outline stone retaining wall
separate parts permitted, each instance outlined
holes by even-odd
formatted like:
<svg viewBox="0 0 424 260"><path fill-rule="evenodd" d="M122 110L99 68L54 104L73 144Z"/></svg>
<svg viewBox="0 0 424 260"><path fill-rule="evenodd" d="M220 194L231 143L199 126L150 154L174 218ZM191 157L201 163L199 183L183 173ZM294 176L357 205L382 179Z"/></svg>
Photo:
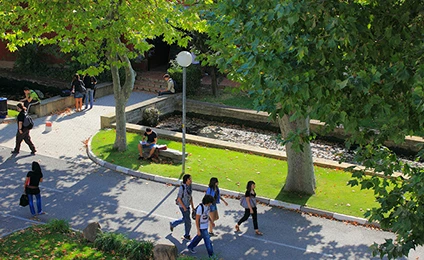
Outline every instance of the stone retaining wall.
<svg viewBox="0 0 424 260"><path fill-rule="evenodd" d="M186 112L201 115L204 117L217 117L226 118L240 122L244 125L249 125L257 127L262 126L271 127L275 129L279 129L278 123L272 121L271 122L266 112L258 112L251 110L231 107L192 100L187 100L186 105ZM142 120L142 111L149 107L156 107L162 116L182 110L182 94L175 94L148 100L126 108L127 122L130 123L136 123ZM392 142L387 142L386 145L390 147L414 152L418 152L419 148L418 144L424 143L424 138L413 136L407 136L404 143L400 144L395 144ZM105 116L101 116L101 128L107 128L112 127L112 124L116 122L114 113ZM318 134L323 133L324 123L317 120L310 120L310 125L311 131ZM346 136L342 127L334 129L331 133L327 133L324 135L343 140Z"/></svg>
<svg viewBox="0 0 424 260"><path fill-rule="evenodd" d="M57 111L60 111L66 108L70 107L74 107L75 103L73 96L64 97L57 96L39 101L41 103L30 107L30 113L35 114L39 117L47 116ZM112 94L113 94L113 87L112 83L102 83L98 85L96 91L96 98L98 98ZM12 100L7 100L8 109L16 109L16 105L20 102Z"/></svg>
<svg viewBox="0 0 424 260"><path fill-rule="evenodd" d="M145 109L153 107L159 110L160 115L164 115L172 113L176 110L175 105L179 103L176 101L182 98L181 94L176 94L174 95L168 95L155 98L147 100L131 106L126 107L125 111L126 117L126 121L129 123L133 123L135 124L141 121L142 119L143 112ZM111 113L106 115L102 115L100 118L101 122L101 128L110 128L116 121L116 117L115 113Z"/></svg>

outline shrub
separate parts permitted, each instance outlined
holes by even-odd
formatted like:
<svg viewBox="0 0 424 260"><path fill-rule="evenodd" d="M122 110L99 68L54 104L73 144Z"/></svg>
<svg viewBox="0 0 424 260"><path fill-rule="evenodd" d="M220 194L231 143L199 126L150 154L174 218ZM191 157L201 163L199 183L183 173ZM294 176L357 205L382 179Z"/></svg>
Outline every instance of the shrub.
<svg viewBox="0 0 424 260"><path fill-rule="evenodd" d="M189 95L194 95L196 92L199 87L200 89L201 84L201 80L202 76L200 67L197 65L192 64L188 68L187 66L186 75L186 93L189 97ZM179 66L175 59L170 61L171 66L168 70L168 73L172 78L181 88L182 90L183 84L183 77L182 73L183 69L181 66Z"/></svg>
<svg viewBox="0 0 424 260"><path fill-rule="evenodd" d="M148 108L143 111L142 121L142 125L155 127L156 126L158 125L159 121L159 114L160 114L158 109L151 107L153 108Z"/></svg>
<svg viewBox="0 0 424 260"><path fill-rule="evenodd" d="M145 241L127 240L127 243L123 246L122 251L123 254L130 259L139 260L148 260L153 259L153 251L154 245L153 243L149 241Z"/></svg>
<svg viewBox="0 0 424 260"><path fill-rule="evenodd" d="M19 48L17 52L17 57L14 65L16 70L20 72L27 73L40 73L46 69L46 64L44 60L45 54L43 51L43 48L41 48L36 44L30 44Z"/></svg>
<svg viewBox="0 0 424 260"><path fill-rule="evenodd" d="M51 219L46 225L47 228L51 231L57 232L60 233L69 233L70 231L70 227L69 223L65 220L57 219Z"/></svg>
<svg viewBox="0 0 424 260"><path fill-rule="evenodd" d="M117 252L121 252L123 242L126 239L124 235L106 232L104 233L99 233L96 238L94 242L94 246L99 249L103 251L110 252L114 251Z"/></svg>
<svg viewBox="0 0 424 260"><path fill-rule="evenodd" d="M139 260L148 260L153 259L153 252L154 244L149 241L138 241L129 239L124 236L125 235L106 232L98 235L94 243L95 247L102 251L109 252L114 252L119 253L125 255L128 259Z"/></svg>

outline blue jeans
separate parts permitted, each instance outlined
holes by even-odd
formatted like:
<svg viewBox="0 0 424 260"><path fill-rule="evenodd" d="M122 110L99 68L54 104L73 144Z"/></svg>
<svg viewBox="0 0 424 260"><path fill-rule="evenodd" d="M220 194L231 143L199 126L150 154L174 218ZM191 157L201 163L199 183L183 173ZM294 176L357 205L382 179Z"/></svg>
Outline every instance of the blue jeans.
<svg viewBox="0 0 424 260"><path fill-rule="evenodd" d="M87 90L85 96L85 108L89 107L88 106L88 103L90 103L90 108L94 107L93 106L93 104L94 96L93 98L94 91L93 89L87 88Z"/></svg>
<svg viewBox="0 0 424 260"><path fill-rule="evenodd" d="M41 197L40 193L36 194L26 194L28 195L29 203L30 210L32 215L35 216L35 210L33 200L33 196L37 197L36 198L36 200L38 212L39 215L42 211L41 202Z"/></svg>
<svg viewBox="0 0 424 260"><path fill-rule="evenodd" d="M208 231L207 227L206 229L200 229L201 236L196 235L192 240L188 246L188 249L194 249L203 238L204 242L204 243L207 250L208 254L210 257L213 256L213 247L212 243L210 239L210 236L208 232Z"/></svg>
<svg viewBox="0 0 424 260"><path fill-rule="evenodd" d="M183 223L185 224L185 235L183 236L187 237L190 236L191 224L190 211L190 207L187 207L187 211L184 211L182 207L179 207L183 217L181 218L171 222L172 227L175 227Z"/></svg>

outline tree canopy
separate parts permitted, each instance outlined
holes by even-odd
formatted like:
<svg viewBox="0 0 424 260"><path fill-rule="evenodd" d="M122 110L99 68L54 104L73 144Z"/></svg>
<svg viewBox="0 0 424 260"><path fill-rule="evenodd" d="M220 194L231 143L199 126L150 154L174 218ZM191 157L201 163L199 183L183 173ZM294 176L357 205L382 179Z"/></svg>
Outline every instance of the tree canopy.
<svg viewBox="0 0 424 260"><path fill-rule="evenodd" d="M363 188L374 189L380 208L371 210L368 214L369 219L379 221L383 228L391 228L397 235L396 241L389 240L379 246L375 245L376 252L391 258L405 255L416 246L424 243L422 224L424 220L423 207L424 203L423 170L403 163L390 151L383 147L383 143L387 140L402 142L407 134L419 134L423 128L424 26L424 12L422 2L417 0L407 1L388 0L334 1L268 0L235 0L231 1L214 1L213 6L205 7L204 17L209 23L208 31L211 38L210 45L219 51L219 55L209 57L210 62L215 62L234 79L242 83L255 99L256 108L267 112L274 118L289 116L291 122L309 117L323 121L329 131L341 125L349 135L346 145L357 144L357 160L367 167L391 175L395 171L402 171L407 180L380 179L376 177L366 179L362 172L355 172L351 185L359 185ZM311 138L304 126L293 130L284 138L287 143L297 143L299 151Z"/></svg>
<svg viewBox="0 0 424 260"><path fill-rule="evenodd" d="M133 88L135 75L129 60L143 54L152 47L146 40L161 36L168 43L177 42L181 45L187 45L189 38L173 28L193 29L202 27L197 14L187 9L177 1L165 0L146 1L130 0L86 0L72 1L50 0L11 0L2 2L0 9L0 20L1 38L7 41L9 50L13 51L26 44L35 43L43 45L52 44L58 45L61 51L67 53L77 53L73 58L86 65L91 65L84 72L94 75L105 70L110 70L112 74L116 104L117 136L114 147L119 150L126 150L125 122L125 105ZM121 83L119 72L120 67L126 69L123 76L125 80Z"/></svg>

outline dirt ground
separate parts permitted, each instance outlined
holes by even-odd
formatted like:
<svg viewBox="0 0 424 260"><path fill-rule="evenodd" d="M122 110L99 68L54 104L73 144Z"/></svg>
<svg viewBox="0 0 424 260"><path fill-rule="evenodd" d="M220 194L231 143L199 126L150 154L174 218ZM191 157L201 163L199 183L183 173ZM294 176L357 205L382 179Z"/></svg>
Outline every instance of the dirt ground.
<svg viewBox="0 0 424 260"><path fill-rule="evenodd" d="M14 72L9 69L0 69L0 97L5 97L9 100L18 100L24 98L23 88L26 86L33 90L37 89L41 91L45 96L44 98L52 97L60 94L61 90L69 87L71 81L66 82L51 78L47 77L28 75L24 75ZM13 82L9 82L10 79Z"/></svg>

